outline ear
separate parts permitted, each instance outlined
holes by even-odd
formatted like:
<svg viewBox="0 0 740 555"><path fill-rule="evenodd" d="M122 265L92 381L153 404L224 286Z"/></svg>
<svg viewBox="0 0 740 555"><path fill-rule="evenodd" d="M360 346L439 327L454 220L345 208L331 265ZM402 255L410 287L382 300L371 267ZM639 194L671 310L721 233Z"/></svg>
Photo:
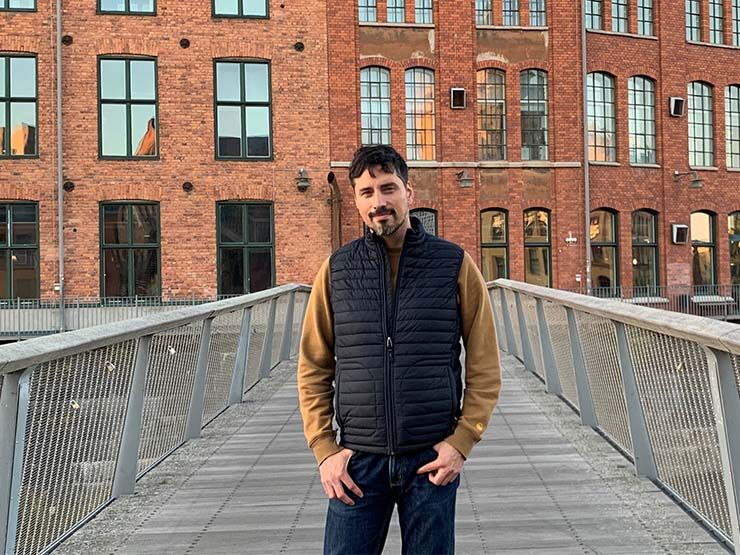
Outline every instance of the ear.
<svg viewBox="0 0 740 555"><path fill-rule="evenodd" d="M412 187L409 182L409 184L406 184L406 189L407 201L410 206L413 203L414 197L414 192Z"/></svg>

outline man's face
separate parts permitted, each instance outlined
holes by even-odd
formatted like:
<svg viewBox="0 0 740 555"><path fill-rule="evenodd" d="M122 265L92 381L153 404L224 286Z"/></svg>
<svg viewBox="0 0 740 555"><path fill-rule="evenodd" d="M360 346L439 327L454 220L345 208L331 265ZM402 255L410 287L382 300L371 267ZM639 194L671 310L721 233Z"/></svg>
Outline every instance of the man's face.
<svg viewBox="0 0 740 555"><path fill-rule="evenodd" d="M382 237L391 235L403 227L405 230L408 220L409 206L413 199L413 191L409 185L404 185L403 181L394 173L386 173L377 165L373 168L374 178L367 170L355 180L354 196L356 206L365 224L377 234Z"/></svg>

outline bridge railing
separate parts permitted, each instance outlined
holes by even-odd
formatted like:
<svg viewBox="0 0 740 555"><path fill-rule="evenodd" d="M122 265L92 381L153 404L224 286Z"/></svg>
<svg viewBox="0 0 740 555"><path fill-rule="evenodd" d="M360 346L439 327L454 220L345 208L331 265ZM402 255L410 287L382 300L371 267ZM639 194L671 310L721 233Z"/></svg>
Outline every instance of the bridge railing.
<svg viewBox="0 0 740 555"><path fill-rule="evenodd" d="M134 492L135 481L187 441L199 436L202 428L229 406L241 402L244 394L278 363L296 354L310 287L299 285L286 285L258 293L228 299L0 347L0 553L24 555L48 552L116 497Z"/></svg>
<svg viewBox="0 0 740 555"><path fill-rule="evenodd" d="M740 509L740 326L702 317L668 312L500 279L489 284L500 347L522 360L526 368L540 377L549 392L561 396L580 416L582 423L600 431L633 461L636 473L655 481L740 554L740 527L737 520Z"/></svg>

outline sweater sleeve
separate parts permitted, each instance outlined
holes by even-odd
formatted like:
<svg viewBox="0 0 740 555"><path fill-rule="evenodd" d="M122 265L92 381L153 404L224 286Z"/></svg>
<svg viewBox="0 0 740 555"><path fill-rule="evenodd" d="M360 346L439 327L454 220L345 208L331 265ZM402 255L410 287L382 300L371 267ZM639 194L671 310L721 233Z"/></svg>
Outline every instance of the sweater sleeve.
<svg viewBox="0 0 740 555"><path fill-rule="evenodd" d="M445 440L467 458L475 444L479 441L489 422L491 415L499 397L501 385L501 368L489 294L484 279L470 255L466 251L458 279L463 340L465 347L465 386L461 414L454 432Z"/></svg>
<svg viewBox="0 0 740 555"><path fill-rule="evenodd" d="M333 319L330 297L330 266L328 258L321 267L315 279L306 310L300 344L297 376L300 409L304 426L304 434L318 464L342 448L336 443L336 434L332 424L334 412L333 402L334 390L333 384L335 372Z"/></svg>

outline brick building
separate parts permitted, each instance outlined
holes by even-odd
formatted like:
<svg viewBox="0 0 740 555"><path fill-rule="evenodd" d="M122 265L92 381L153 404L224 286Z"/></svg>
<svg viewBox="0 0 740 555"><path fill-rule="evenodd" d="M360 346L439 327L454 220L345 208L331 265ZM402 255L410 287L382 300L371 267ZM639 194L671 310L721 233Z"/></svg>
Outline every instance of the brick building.
<svg viewBox="0 0 740 555"><path fill-rule="evenodd" d="M215 0L211 3L159 0L65 0L60 37L56 32L55 4L28 0L0 0L0 297L53 297L59 280L58 187L62 182L65 295L77 297L120 296L202 297L248 291L290 281L309 281L331 248L362 233L345 172L355 148L364 143L389 143L408 156L418 212L429 229L464 246L481 264L487 279L504 276L565 289L585 283L587 252L591 252L593 287L699 285L740 283L740 188L740 0L585 0L587 65L583 72L580 2L569 0L336 0L330 4L317 0ZM61 44L63 173L57 176L56 44ZM587 107L588 146L583 138L584 103ZM587 180L590 197L588 227L584 207ZM672 241L688 225L687 243Z"/></svg>

